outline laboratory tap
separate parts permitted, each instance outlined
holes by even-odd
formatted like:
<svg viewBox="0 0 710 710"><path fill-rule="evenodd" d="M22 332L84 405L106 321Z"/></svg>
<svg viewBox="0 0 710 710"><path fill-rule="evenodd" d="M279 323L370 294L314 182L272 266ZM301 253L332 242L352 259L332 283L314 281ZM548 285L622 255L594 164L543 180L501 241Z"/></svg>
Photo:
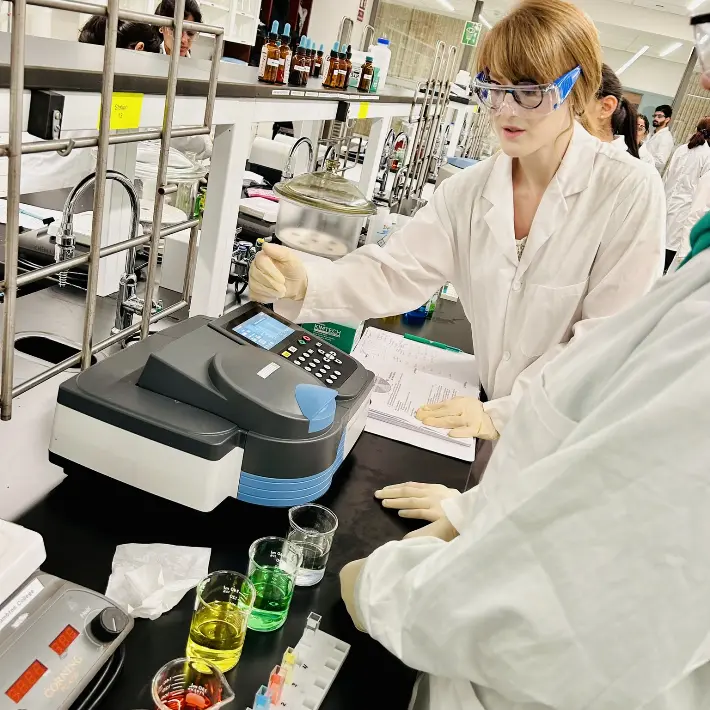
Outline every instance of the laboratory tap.
<svg viewBox="0 0 710 710"><path fill-rule="evenodd" d="M132 248L126 251L126 261L125 270L120 280L117 301L114 333L131 325L134 313L142 314L143 300L136 295L137 280L135 273L136 249ZM73 220L76 204L84 193L95 184L96 174L92 173L78 183L67 198L63 211L59 231L56 237L55 258L58 263L73 258L76 241L73 231ZM126 175L114 170L107 170L105 179L115 181L124 187L128 195L132 214L129 238L132 239L138 236L140 213L139 200L133 183ZM63 287L67 284L68 271L59 274L59 285ZM153 303L153 309L158 310L163 306Z"/></svg>
<svg viewBox="0 0 710 710"><path fill-rule="evenodd" d="M95 184L96 174L92 173L82 179L73 189L68 196L63 209L61 222L58 232L55 236L55 261L58 263L74 258L76 240L73 230L73 219L76 205L85 192ZM137 236L139 220L138 201L133 184L126 176L116 170L108 170L106 174L106 180L114 180L122 184L128 193L133 211L133 219L131 227L131 238ZM59 277L60 288L66 286L67 282L68 272L60 272Z"/></svg>
<svg viewBox="0 0 710 710"><path fill-rule="evenodd" d="M313 162L314 154L313 145L310 139L306 137L302 137L295 142L289 153L285 168L282 173L282 180L288 180L294 178L293 165L293 161L294 157L301 145L307 145L309 153L308 166L308 170L310 170Z"/></svg>

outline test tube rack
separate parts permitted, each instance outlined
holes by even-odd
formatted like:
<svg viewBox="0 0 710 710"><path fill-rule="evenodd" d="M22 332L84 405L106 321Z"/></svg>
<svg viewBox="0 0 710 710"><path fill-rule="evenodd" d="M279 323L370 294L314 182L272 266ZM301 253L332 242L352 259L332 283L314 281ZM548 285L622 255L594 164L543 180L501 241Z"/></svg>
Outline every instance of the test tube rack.
<svg viewBox="0 0 710 710"><path fill-rule="evenodd" d="M305 629L301 639L293 650L296 662L286 675L286 681L283 686L278 702L267 705L259 703L263 708L290 710L318 710L345 660L350 649L350 645L320 630L321 616L311 611L308 617Z"/></svg>

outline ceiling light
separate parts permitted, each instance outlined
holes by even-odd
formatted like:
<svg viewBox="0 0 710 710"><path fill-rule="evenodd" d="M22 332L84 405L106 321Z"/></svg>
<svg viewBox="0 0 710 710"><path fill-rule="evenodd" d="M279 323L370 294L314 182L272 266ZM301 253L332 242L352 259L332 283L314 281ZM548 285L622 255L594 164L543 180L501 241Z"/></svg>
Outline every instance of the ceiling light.
<svg viewBox="0 0 710 710"><path fill-rule="evenodd" d="M647 45L645 45L635 53L632 58L625 63L618 69L617 68L616 74L619 75L627 69L643 55L647 51L651 48Z"/></svg>
<svg viewBox="0 0 710 710"><path fill-rule="evenodd" d="M675 42L670 45L660 52L659 55L661 57L665 57L683 46L681 42Z"/></svg>
<svg viewBox="0 0 710 710"><path fill-rule="evenodd" d="M490 22L481 14L479 14L479 19L482 24L488 29L492 29L492 26Z"/></svg>
<svg viewBox="0 0 710 710"><path fill-rule="evenodd" d="M447 11L451 12L455 12L455 8L453 4L447 0L438 0L439 4L444 7Z"/></svg>
<svg viewBox="0 0 710 710"><path fill-rule="evenodd" d="M693 0L687 5L687 9L691 11L694 10L700 6L706 0Z"/></svg>

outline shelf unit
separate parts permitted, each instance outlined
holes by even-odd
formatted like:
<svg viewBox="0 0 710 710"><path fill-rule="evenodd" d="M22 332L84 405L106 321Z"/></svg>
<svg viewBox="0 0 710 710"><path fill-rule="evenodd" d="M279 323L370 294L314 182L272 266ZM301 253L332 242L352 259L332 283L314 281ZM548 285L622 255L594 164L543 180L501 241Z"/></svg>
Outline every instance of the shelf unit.
<svg viewBox="0 0 710 710"><path fill-rule="evenodd" d="M255 44L259 21L261 0L198 0L206 24L225 27L225 40L251 46ZM28 7L28 34L67 40L76 40L80 29L89 17L88 15L36 7ZM120 0L120 7L149 14L153 14L160 0ZM9 24L8 20L11 9L11 3L4 0L0 4L0 31L8 31ZM105 0L90 0L98 4L105 4Z"/></svg>

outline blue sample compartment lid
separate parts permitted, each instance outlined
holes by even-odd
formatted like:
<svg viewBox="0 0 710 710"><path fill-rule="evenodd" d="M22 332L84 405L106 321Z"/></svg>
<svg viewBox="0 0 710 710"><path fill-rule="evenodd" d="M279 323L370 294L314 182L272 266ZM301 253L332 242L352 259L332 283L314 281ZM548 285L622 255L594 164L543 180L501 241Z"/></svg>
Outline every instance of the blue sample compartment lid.
<svg viewBox="0 0 710 710"><path fill-rule="evenodd" d="M297 384L295 390L296 401L303 415L309 419L309 433L317 432L327 428L333 423L336 410L336 403L337 391L316 384Z"/></svg>

